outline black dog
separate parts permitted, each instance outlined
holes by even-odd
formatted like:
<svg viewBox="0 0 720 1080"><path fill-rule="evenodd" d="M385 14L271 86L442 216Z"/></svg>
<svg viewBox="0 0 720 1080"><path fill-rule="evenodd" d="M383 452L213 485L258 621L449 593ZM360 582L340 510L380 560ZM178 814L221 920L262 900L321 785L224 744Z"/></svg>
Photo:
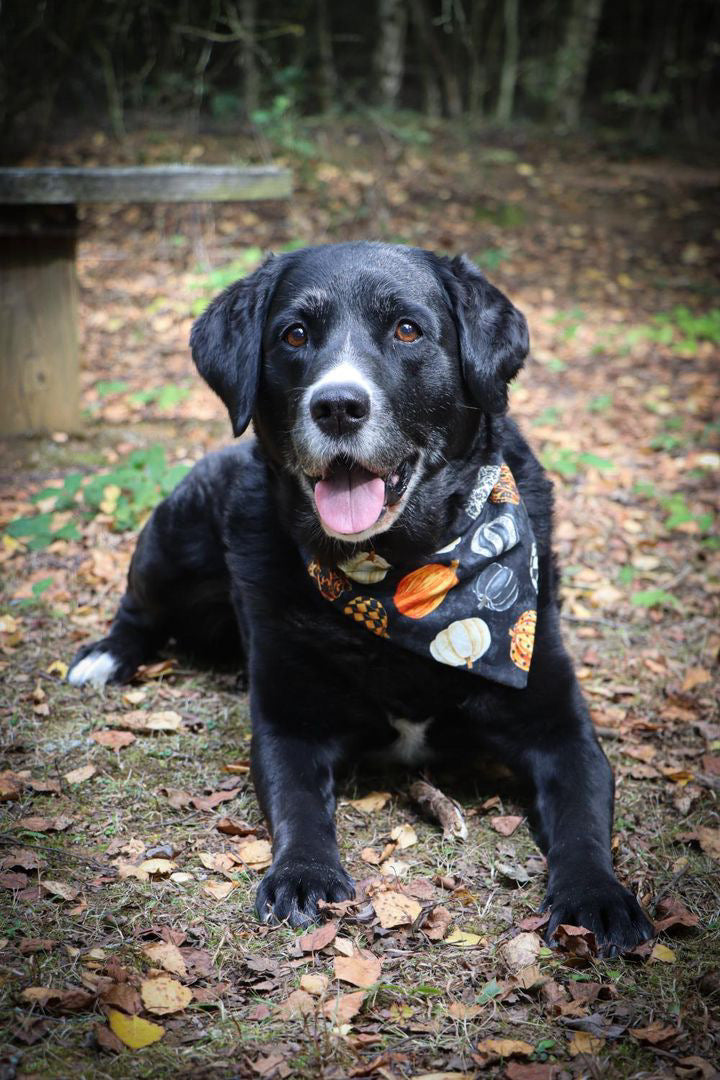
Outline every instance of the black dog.
<svg viewBox="0 0 720 1080"><path fill-rule="evenodd" d="M382 244L349 244L301 250L275 258L216 298L194 327L190 343L198 370L226 404L237 436L253 418L257 439L207 456L156 510L140 535L124 596L108 636L76 656L68 678L75 684L125 680L169 639L209 658L246 657L253 727L252 772L260 804L272 828L274 861L258 890L259 917L302 925L316 917L318 900L336 901L353 896L352 882L339 862L334 822L335 776L341 766L370 751L392 753L408 762L479 748L512 768L533 790L532 824L548 862L549 938L560 923L580 924L593 930L606 953L629 949L651 935L651 926L633 896L614 877L610 848L614 784L561 639L551 541L552 485L515 425L505 417L508 386L529 351L524 316L467 260ZM430 642L424 639L426 617L441 627ZM466 553L473 570L461 581Z"/></svg>

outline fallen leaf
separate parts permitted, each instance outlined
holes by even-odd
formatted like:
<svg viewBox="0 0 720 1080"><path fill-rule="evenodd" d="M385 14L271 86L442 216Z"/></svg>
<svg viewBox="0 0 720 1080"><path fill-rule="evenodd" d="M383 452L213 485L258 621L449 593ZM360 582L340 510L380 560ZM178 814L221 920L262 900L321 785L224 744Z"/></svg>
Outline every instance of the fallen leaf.
<svg viewBox="0 0 720 1080"><path fill-rule="evenodd" d="M462 1002L453 1002L448 1007L448 1014L455 1019L463 1021L473 1018L481 1013L486 1006L479 1004L466 1004Z"/></svg>
<svg viewBox="0 0 720 1080"><path fill-rule="evenodd" d="M138 1016L129 1016L117 1010L110 1008L107 1013L110 1029L122 1043L132 1049L139 1049L158 1041L164 1036L165 1030L162 1026L146 1020Z"/></svg>
<svg viewBox="0 0 720 1080"><path fill-rule="evenodd" d="M414 922L421 912L422 908L417 900L392 890L385 890L373 895L372 904L381 926L385 929L389 929L404 925L408 925Z"/></svg>
<svg viewBox="0 0 720 1080"><path fill-rule="evenodd" d="M229 853L215 852L198 852L198 857L201 862L207 869L217 872L226 872L234 869L237 865L236 861Z"/></svg>
<svg viewBox="0 0 720 1080"><path fill-rule="evenodd" d="M203 891L214 899L219 901L227 898L236 886L235 882L224 882L208 881L203 884Z"/></svg>
<svg viewBox="0 0 720 1080"><path fill-rule="evenodd" d="M337 936L333 942L335 950L341 954L341 955L351 957L353 954L355 946L354 946L352 941L348 938Z"/></svg>
<svg viewBox="0 0 720 1080"><path fill-rule="evenodd" d="M697 926L699 922L699 917L689 912L680 901L667 898L658 902L654 924L656 933L665 932L671 928L678 927L692 928Z"/></svg>
<svg viewBox="0 0 720 1080"><path fill-rule="evenodd" d="M106 731L105 730L93 732L90 737L94 741L100 745L113 750L117 751L130 745L136 741L135 735L128 731L122 731L116 730Z"/></svg>
<svg viewBox="0 0 720 1080"><path fill-rule="evenodd" d="M93 1034L98 1045L102 1049L108 1052L115 1053L120 1053L124 1050L124 1045L110 1029L106 1025L95 1023L93 1026Z"/></svg>
<svg viewBox="0 0 720 1080"><path fill-rule="evenodd" d="M560 1066L552 1063L531 1063L509 1062L506 1068L505 1075L505 1080L555 1080L560 1071Z"/></svg>
<svg viewBox="0 0 720 1080"><path fill-rule="evenodd" d="M365 848L360 851L360 857L366 862L374 866L378 866L382 861L382 853L375 849L368 847Z"/></svg>
<svg viewBox="0 0 720 1080"><path fill-rule="evenodd" d="M704 685L712 680L711 672L702 667L696 666L688 669L685 676L682 687L683 692L690 692L700 685Z"/></svg>
<svg viewBox="0 0 720 1080"><path fill-rule="evenodd" d="M58 659L51 662L51 663L46 669L46 673L52 675L58 675L61 680L66 678L68 671L68 665L64 662Z"/></svg>
<svg viewBox="0 0 720 1080"><path fill-rule="evenodd" d="M139 865L139 869L145 873L151 878L156 877L160 878L165 877L177 869L177 865L173 860L165 858L150 858L142 861Z"/></svg>
<svg viewBox="0 0 720 1080"><path fill-rule="evenodd" d="M142 952L149 959L153 965L158 966L175 975L182 977L187 977L187 969L185 961L177 945L170 942L158 942L149 944L143 947Z"/></svg>
<svg viewBox="0 0 720 1080"><path fill-rule="evenodd" d="M538 934L533 932L522 932L500 947L500 953L509 970L514 973L527 966L534 964L539 955L542 942Z"/></svg>
<svg viewBox="0 0 720 1080"><path fill-rule="evenodd" d="M358 810L367 814L379 811L384 808L391 798L391 793L387 792L373 791L362 798L357 800L350 800L349 805Z"/></svg>
<svg viewBox="0 0 720 1080"><path fill-rule="evenodd" d="M290 1070L285 1064L285 1059L283 1055L275 1053L267 1055L261 1055L255 1062L251 1064L252 1069L260 1075L269 1077L277 1071L278 1075L282 1078L286 1077L290 1074Z"/></svg>
<svg viewBox="0 0 720 1080"><path fill-rule="evenodd" d="M657 1021L647 1026L640 1028L630 1028L628 1033L640 1041L653 1045L663 1045L678 1037L679 1031L673 1024L664 1025Z"/></svg>
<svg viewBox="0 0 720 1080"><path fill-rule="evenodd" d="M382 967L382 960L368 950L354 948L352 956L335 956L334 967L336 977L341 980L364 989L371 987L379 981Z"/></svg>
<svg viewBox="0 0 720 1080"><path fill-rule="evenodd" d="M53 818L39 816L30 816L19 819L14 823L16 828L22 828L34 832L63 831L67 829L75 822L75 818L67 815L59 815Z"/></svg>
<svg viewBox="0 0 720 1080"><path fill-rule="evenodd" d="M0 866L4 869L20 869L28 871L39 870L45 866L45 862L39 857L37 853L26 848L19 847L10 849L0 862Z"/></svg>
<svg viewBox="0 0 720 1080"><path fill-rule="evenodd" d="M0 802L15 801L20 798L24 786L24 780L10 770L6 770L0 773Z"/></svg>
<svg viewBox="0 0 720 1080"><path fill-rule="evenodd" d="M504 1058L516 1055L525 1056L531 1056L534 1052L534 1047L525 1041L505 1038L487 1038L479 1042L476 1048L479 1053Z"/></svg>
<svg viewBox="0 0 720 1080"><path fill-rule="evenodd" d="M336 1025L348 1023L359 1011L365 999L365 994L363 990L344 994L339 994L323 1006L323 1013Z"/></svg>
<svg viewBox="0 0 720 1080"><path fill-rule="evenodd" d="M476 947L485 944L487 939L475 933L465 931L455 928L448 936L444 938L443 944L467 948Z"/></svg>
<svg viewBox="0 0 720 1080"><path fill-rule="evenodd" d="M300 988L307 993L314 996L322 996L327 990L329 983L329 977L323 974L307 973L301 977L300 984Z"/></svg>
<svg viewBox="0 0 720 1080"><path fill-rule="evenodd" d="M140 991L143 1003L147 1010L158 1015L167 1015L183 1010L192 1000L192 991L178 981L167 976L157 976L159 977L142 980Z"/></svg>
<svg viewBox="0 0 720 1080"><path fill-rule="evenodd" d="M140 995L135 987L126 982L118 982L112 984L109 988L101 993L102 1003L118 1008L131 1015L139 1013L142 1008L142 1001Z"/></svg>
<svg viewBox="0 0 720 1080"><path fill-rule="evenodd" d="M14 891L18 891L27 887L30 880L25 873L11 872L0 873L0 888Z"/></svg>
<svg viewBox="0 0 720 1080"><path fill-rule="evenodd" d="M506 816L495 816L488 819L491 827L502 836L508 837L513 834L524 820L523 816L517 816L510 815Z"/></svg>
<svg viewBox="0 0 720 1080"><path fill-rule="evenodd" d="M650 954L650 958L657 961L670 964L675 963L676 959L676 955L673 950L661 943L655 943Z"/></svg>
<svg viewBox="0 0 720 1080"><path fill-rule="evenodd" d="M443 939L448 929L452 919L450 911L442 905L438 905L429 911L421 925L420 929L431 941L439 941Z"/></svg>
<svg viewBox="0 0 720 1080"><path fill-rule="evenodd" d="M255 834L258 831L256 826L252 826L247 823L235 818L227 817L222 817L216 824L216 829L225 835L236 836L247 836Z"/></svg>
<svg viewBox="0 0 720 1080"><path fill-rule="evenodd" d="M86 1010L91 1006L95 999L95 995L79 988L60 990L44 987L29 987L21 992L20 997L30 1004L39 1006L58 1013L69 1013Z"/></svg>
<svg viewBox="0 0 720 1080"><path fill-rule="evenodd" d="M177 665L177 660L170 658L147 665L140 665L135 674L135 679L139 679L143 681L160 678L167 674L171 674Z"/></svg>
<svg viewBox="0 0 720 1080"><path fill-rule="evenodd" d="M97 770L96 766L91 764L87 764L65 774L64 779L69 784L79 784L86 781L96 774Z"/></svg>
<svg viewBox="0 0 720 1080"><path fill-rule="evenodd" d="M572 957L584 960L597 955L597 946L595 936L589 929L568 924L561 924L555 931L552 936L560 948L566 950Z"/></svg>
<svg viewBox="0 0 720 1080"><path fill-rule="evenodd" d="M392 830L390 834L398 849L403 850L417 843L417 836L413 826L407 823L403 823Z"/></svg>
<svg viewBox="0 0 720 1080"><path fill-rule="evenodd" d="M297 943L303 952L310 953L321 950L335 940L338 930L338 922L331 921L322 925L315 929L304 934L298 938Z"/></svg>
<svg viewBox="0 0 720 1080"><path fill-rule="evenodd" d="M41 887L52 895L67 901L75 900L79 894L80 889L65 882L48 879L44 879L40 884Z"/></svg>
<svg viewBox="0 0 720 1080"><path fill-rule="evenodd" d="M105 718L105 722L116 727L126 728L134 732L149 734L162 732L177 733L185 733L186 729L181 716L177 712L170 710L151 712L140 709L122 713L110 713Z"/></svg>
<svg viewBox="0 0 720 1080"><path fill-rule="evenodd" d="M272 862L272 853L269 841L262 839L248 839L235 844L232 851L251 869L259 871L270 866Z"/></svg>
<svg viewBox="0 0 720 1080"><path fill-rule="evenodd" d="M219 791L207 796L195 796L191 798L190 802L196 809L204 811L211 811L223 802L229 801L235 798L243 789L239 787L228 790Z"/></svg>
<svg viewBox="0 0 720 1080"><path fill-rule="evenodd" d="M32 954L41 951L50 951L59 945L56 940L47 938L28 938L21 940L18 947L21 954L25 955Z"/></svg>
<svg viewBox="0 0 720 1080"><path fill-rule="evenodd" d="M571 1037L568 1044L569 1053L573 1056L584 1054L596 1055L603 1049L606 1044L605 1039L583 1031L575 1031Z"/></svg>
<svg viewBox="0 0 720 1080"><path fill-rule="evenodd" d="M716 829L704 826L700 826L697 830L697 838L703 852L716 860L720 860L720 829Z"/></svg>
<svg viewBox="0 0 720 1080"><path fill-rule="evenodd" d="M176 809L181 809L189 806L193 798L190 793L183 789L161 788L160 793L166 796L171 806Z"/></svg>
<svg viewBox="0 0 720 1080"><path fill-rule="evenodd" d="M530 964L519 969L513 976L514 985L528 991L532 989L537 989L547 981L548 976L544 975L540 968L534 964Z"/></svg>
<svg viewBox="0 0 720 1080"><path fill-rule="evenodd" d="M315 1003L312 996L303 989L296 989L290 993L287 999L275 1007L275 1014L281 1018L287 1020L297 1018L301 1018L314 1012L315 1008Z"/></svg>

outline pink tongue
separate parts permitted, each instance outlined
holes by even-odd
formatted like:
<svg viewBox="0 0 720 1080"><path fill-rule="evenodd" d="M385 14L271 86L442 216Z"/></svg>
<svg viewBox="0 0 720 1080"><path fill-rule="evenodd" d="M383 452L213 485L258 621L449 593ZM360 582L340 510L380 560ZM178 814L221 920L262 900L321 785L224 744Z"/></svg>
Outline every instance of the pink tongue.
<svg viewBox="0 0 720 1080"><path fill-rule="evenodd" d="M349 470L337 467L329 479L320 480L315 484L314 494L317 510L324 524L335 533L348 534L361 532L375 524L382 511L385 497L385 484L382 478L375 476L361 467L357 466Z"/></svg>

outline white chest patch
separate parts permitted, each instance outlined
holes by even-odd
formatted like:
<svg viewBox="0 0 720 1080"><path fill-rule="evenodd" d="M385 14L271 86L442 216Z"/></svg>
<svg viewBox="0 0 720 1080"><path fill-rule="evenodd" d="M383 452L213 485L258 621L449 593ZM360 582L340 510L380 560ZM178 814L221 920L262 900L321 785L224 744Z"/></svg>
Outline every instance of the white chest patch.
<svg viewBox="0 0 720 1080"><path fill-rule="evenodd" d="M420 723L401 718L389 717L389 724L398 731L398 737L390 747L388 752L391 759L410 765L417 764L428 759L431 755L426 739L426 732L432 721L432 717Z"/></svg>

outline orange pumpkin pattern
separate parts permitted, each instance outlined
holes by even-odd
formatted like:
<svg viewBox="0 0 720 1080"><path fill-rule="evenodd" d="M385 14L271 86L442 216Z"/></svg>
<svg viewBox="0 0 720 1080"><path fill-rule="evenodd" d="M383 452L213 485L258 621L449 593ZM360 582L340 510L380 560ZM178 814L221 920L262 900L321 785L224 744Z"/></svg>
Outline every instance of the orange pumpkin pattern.
<svg viewBox="0 0 720 1080"><path fill-rule="evenodd" d="M324 567L314 561L307 566L308 572L315 582L320 592L326 599L333 601L351 589L350 583L345 575L338 571Z"/></svg>
<svg viewBox="0 0 720 1080"><path fill-rule="evenodd" d="M520 501L520 496L513 476L508 466L503 464L500 470L500 475L489 496L490 501L496 504L503 503L507 503L519 505Z"/></svg>
<svg viewBox="0 0 720 1080"><path fill-rule="evenodd" d="M523 612L509 632L511 640L510 653L512 662L525 673L529 671L532 657L537 618L536 610L528 610Z"/></svg>
<svg viewBox="0 0 720 1080"><path fill-rule="evenodd" d="M344 614L350 617L356 622L361 623L369 631L381 637L389 638L387 614L382 604L376 598L358 596L349 601L343 609Z"/></svg>
<svg viewBox="0 0 720 1080"><path fill-rule="evenodd" d="M398 611L409 618L422 619L441 604L450 590L458 584L458 578L455 570L459 564L457 560L453 560L449 566L433 563L422 566L403 577L397 585L394 596L394 602Z"/></svg>

